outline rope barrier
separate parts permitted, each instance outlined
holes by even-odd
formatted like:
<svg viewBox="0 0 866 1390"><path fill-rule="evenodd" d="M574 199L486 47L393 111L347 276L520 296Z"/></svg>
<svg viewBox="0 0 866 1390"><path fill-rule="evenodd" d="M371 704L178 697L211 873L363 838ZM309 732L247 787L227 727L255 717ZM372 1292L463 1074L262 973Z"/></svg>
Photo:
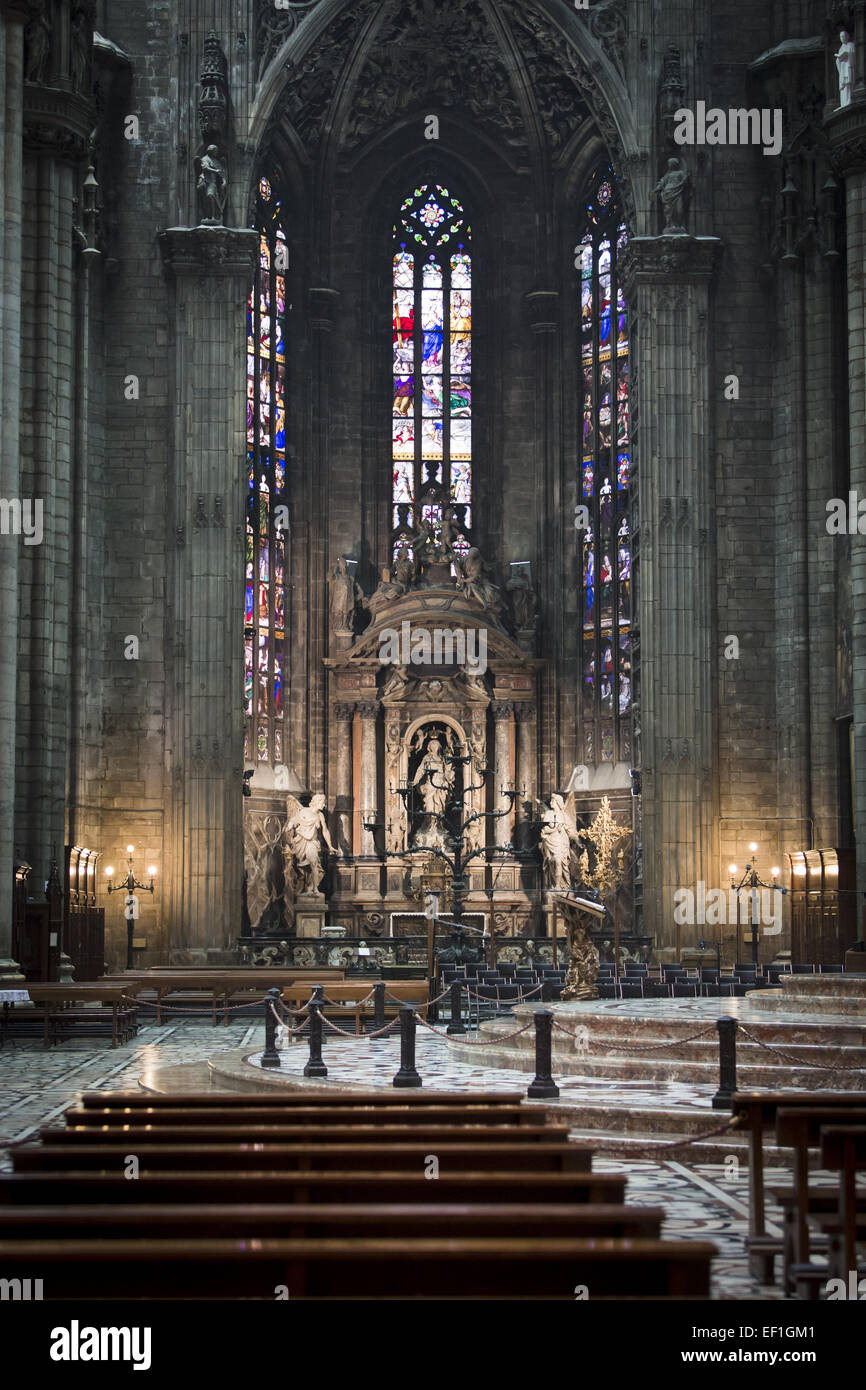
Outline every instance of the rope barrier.
<svg viewBox="0 0 866 1390"><path fill-rule="evenodd" d="M542 983L531 990L519 994L517 1000L507 1001L492 1000L477 994L476 992L469 990L468 986L464 986L468 997L482 1003L490 1004L495 1002L514 1003L521 1003L543 990L544 984ZM490 988L496 988L494 985ZM517 986L518 990L521 988Z"/></svg>
<svg viewBox="0 0 866 1390"><path fill-rule="evenodd" d="M365 1006L374 996L374 990L371 990L362 1000L354 1000L334 1001L324 994L321 996L322 1002L327 1003L333 1007L342 1008L360 1008Z"/></svg>
<svg viewBox="0 0 866 1390"><path fill-rule="evenodd" d="M742 1127L741 1116L736 1116L723 1125L684 1140L679 1140L671 1142L666 1141L652 1149L644 1149L640 1151L650 1156L657 1155L659 1149L666 1150L676 1149L695 1145L707 1139L731 1132ZM629 1159L634 1151L629 1150Z"/></svg>
<svg viewBox="0 0 866 1390"><path fill-rule="evenodd" d="M663 1050L684 1045L703 1037L716 1036L716 1031L714 1027L709 1027L685 1038L678 1038L666 1043L637 1046L616 1042L609 1045L608 1050L640 1053ZM584 1037L567 1028L554 1019L552 1027L584 1043ZM590 1038L588 1046L596 1045Z"/></svg>
<svg viewBox="0 0 866 1390"><path fill-rule="evenodd" d="M460 1037L461 1045L478 1046L489 1046L509 1040L531 1029L535 1025L533 1020L524 1026L510 1033L502 1035L483 1041L470 1041L462 1035L456 1035ZM439 1036L447 1039L454 1036L434 1027L416 1014L417 1021L430 1031Z"/></svg>
<svg viewBox="0 0 866 1390"><path fill-rule="evenodd" d="M373 1032L360 1034L352 1034L341 1028L323 1016L322 1021L324 1026L339 1034L353 1041L367 1041L381 1036L393 1028L399 1023L399 1018L394 1018L382 1028Z"/></svg>
<svg viewBox="0 0 866 1390"><path fill-rule="evenodd" d="M416 1004L414 1007L419 1008L428 1008L432 1005L439 1002L450 994L450 986L438 996L423 1003ZM399 998L386 991L384 997L389 1000L402 1006L408 1001Z"/></svg>
<svg viewBox="0 0 866 1390"><path fill-rule="evenodd" d="M766 1043L756 1035L752 1034L744 1025L740 1024L740 1030L745 1038L754 1043L764 1050L791 1064L823 1072L852 1071L866 1072L865 1062L824 1064L803 1059Z"/></svg>

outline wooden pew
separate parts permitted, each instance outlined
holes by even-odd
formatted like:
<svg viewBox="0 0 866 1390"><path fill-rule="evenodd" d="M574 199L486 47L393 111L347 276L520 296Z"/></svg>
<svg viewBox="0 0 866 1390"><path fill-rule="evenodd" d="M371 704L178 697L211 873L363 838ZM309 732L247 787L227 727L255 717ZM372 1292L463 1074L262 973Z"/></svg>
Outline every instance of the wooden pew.
<svg viewBox="0 0 866 1390"><path fill-rule="evenodd" d="M42 1278L46 1299L153 1298L156 1289L160 1298L275 1298L284 1287L292 1299L305 1298L508 1297L574 1299L575 1286L585 1285L590 1297L652 1297L707 1298L709 1291L710 1262L717 1248L706 1242L600 1238L430 1238L414 1240L379 1238L294 1240L166 1239L0 1241L0 1265L6 1278Z"/></svg>
<svg viewBox="0 0 866 1390"><path fill-rule="evenodd" d="M104 1024L107 1032L109 1023L113 1048L118 1046L122 1033L127 1033L131 1024L128 1019L121 1019L120 1013L134 1014L135 1005L125 986L120 984L105 985L91 982L64 984L55 982L39 983L28 982L25 986L33 1002L42 1006L44 1023L43 1044L48 1049L56 1033L55 1016L60 1012L65 1014L68 1027L73 1028L76 1021L86 1025L90 1022ZM94 1010L76 1010L75 1006L83 1001L100 1004L107 1009L103 1020Z"/></svg>
<svg viewBox="0 0 866 1390"><path fill-rule="evenodd" d="M373 1015L374 1000L366 997L371 994L372 983L360 983L326 984L324 992L324 1014L334 1020L342 1018L351 1011L354 1017L355 1035L359 1035L362 1015ZM394 1017L404 1003L413 1003L419 1006L428 1004L428 986L426 980L416 981L388 981L384 1011L386 1017ZM296 984L283 988L282 996L284 1004L296 1013L308 1004L313 995L313 984ZM296 1020L290 1016L288 1022L290 1040L294 1037ZM326 1036L333 1038L337 1036L325 1029Z"/></svg>
<svg viewBox="0 0 866 1390"><path fill-rule="evenodd" d="M576 1203L623 1204L628 1179L622 1174L583 1172L446 1171L433 1181L422 1171L279 1172L231 1171L196 1174L169 1171L147 1172L133 1185L121 1172L93 1173L61 1170L57 1172L0 1173L0 1207L21 1204L125 1204L134 1199L136 1203L232 1203L241 1191L251 1204L396 1202L438 1203L519 1202L523 1205Z"/></svg>
<svg viewBox="0 0 866 1390"><path fill-rule="evenodd" d="M178 1144L150 1143L141 1145L140 1171L222 1172L232 1170L284 1171L385 1170L423 1172L431 1151L429 1142L388 1142L381 1139L375 1143L267 1143ZM587 1172L591 1170L592 1150L567 1141L521 1142L479 1142L436 1142L435 1154L441 1171L522 1171ZM14 1172L87 1171L122 1172L132 1150L129 1142L91 1143L78 1139L74 1145L25 1143L10 1148Z"/></svg>
<svg viewBox="0 0 866 1390"><path fill-rule="evenodd" d="M773 1283L775 1255L783 1253L783 1241L766 1233L763 1148L763 1135L775 1122L778 1109L783 1106L816 1106L836 1108L841 1112L863 1103L862 1092L813 1092L789 1091L738 1092L732 1096L732 1117L738 1118L740 1131L749 1135L749 1233L747 1240L750 1271L763 1283Z"/></svg>
<svg viewBox="0 0 866 1390"><path fill-rule="evenodd" d="M618 1205L522 1204L480 1203L469 1206L462 1204L369 1203L166 1205L152 1203L137 1205L79 1205L74 1207L20 1206L0 1208L0 1239L67 1239L286 1238L296 1239L382 1237L412 1239L445 1235L457 1237L604 1237L658 1239L665 1214L662 1208Z"/></svg>
<svg viewBox="0 0 866 1390"><path fill-rule="evenodd" d="M820 1147L822 1126L830 1125L839 1120L839 1107L779 1107L776 1118L776 1141L779 1146L793 1148L794 1172L793 1190L794 1200L794 1218L791 1236L790 1263L784 1272L785 1286L788 1291L793 1291L793 1265L809 1265L809 1236L808 1213L809 1187L808 1178L809 1150ZM846 1125L854 1124L866 1126L866 1098L861 1096L859 1106L847 1107L844 1118Z"/></svg>
<svg viewBox="0 0 866 1390"><path fill-rule="evenodd" d="M383 1141L383 1127L377 1123L351 1123L298 1127L272 1121L266 1124L181 1125L87 1126L68 1128L45 1126L40 1129L40 1138L47 1145L116 1145L122 1141L130 1152L142 1146L194 1143L198 1145L254 1142L258 1145L289 1144L300 1141L309 1146L322 1146L334 1144L375 1145ZM416 1124L412 1125L390 1124L386 1136L389 1143L421 1143L431 1146L470 1139L473 1144L500 1144L504 1142L532 1145L567 1140L570 1126L566 1124L478 1125L468 1132L462 1124Z"/></svg>
<svg viewBox="0 0 866 1390"><path fill-rule="evenodd" d="M866 1193L857 1190L856 1173L866 1171L866 1132L864 1128L834 1123L821 1130L821 1166L827 1171L839 1171L838 1202L838 1230L834 1228L827 1230L830 1237L830 1275L847 1280L849 1272L858 1270L856 1243L866 1240Z"/></svg>
<svg viewBox="0 0 866 1390"><path fill-rule="evenodd" d="M544 1126L550 1112L531 1106L436 1106L375 1107L367 1105L270 1107L252 1105L242 1110L218 1106L208 1107L162 1107L157 1104L145 1107L108 1108L84 1107L70 1108L65 1113L66 1126L77 1131L98 1126L111 1129L146 1126L160 1128L167 1126L206 1127L243 1122L244 1126L277 1125L297 1128L305 1126L375 1124L379 1127L452 1125L492 1127L507 1125Z"/></svg>
<svg viewBox="0 0 866 1390"><path fill-rule="evenodd" d="M155 1022L161 1024L165 1000L176 994L203 993L210 996L212 1023L216 1026L218 1009L222 1004L224 1024L228 1021L228 996L249 993L262 1000L270 987L289 987L305 980L325 984L328 989L344 980L344 970L325 968L311 972L288 968L206 968L184 967L155 969L116 976L106 976L96 983L99 987L147 990L155 994ZM189 999L177 1008L193 1008L196 1001ZM306 987L311 994L311 984Z"/></svg>
<svg viewBox="0 0 866 1390"><path fill-rule="evenodd" d="M283 1089L278 1092L225 1092L214 1090L176 1094L160 1094L149 1092L84 1092L79 1099L80 1106L87 1108L145 1108L157 1106L163 1109L173 1108L212 1107L245 1109L250 1106L281 1109L311 1105L341 1107L369 1106L385 1108L413 1106L421 1108L443 1105L457 1109L461 1107L529 1105L521 1091L438 1092L434 1090L398 1091L380 1088L365 1091L343 1092L305 1087L298 1090ZM534 1113L543 1108L531 1103Z"/></svg>

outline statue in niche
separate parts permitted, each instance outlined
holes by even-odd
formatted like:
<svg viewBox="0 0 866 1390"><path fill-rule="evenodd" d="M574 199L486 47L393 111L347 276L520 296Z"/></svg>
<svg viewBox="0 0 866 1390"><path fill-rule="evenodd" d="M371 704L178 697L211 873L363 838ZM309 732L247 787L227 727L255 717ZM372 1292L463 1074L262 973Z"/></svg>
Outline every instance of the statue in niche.
<svg viewBox="0 0 866 1390"><path fill-rule="evenodd" d="M685 233L686 204L689 180L689 174L678 157L670 157L667 162L667 170L652 191L653 196L658 196L662 204L664 224L662 235Z"/></svg>
<svg viewBox="0 0 866 1390"><path fill-rule="evenodd" d="M395 804L392 816L388 822L386 830L386 848L388 853L396 855L405 852L408 833L408 815L405 798L397 796L393 798Z"/></svg>
<svg viewBox="0 0 866 1390"><path fill-rule="evenodd" d="M855 56L856 51L855 46L848 31L843 29L840 33L840 48L834 56L837 70L839 86L839 109L851 105L853 89Z"/></svg>
<svg viewBox="0 0 866 1390"><path fill-rule="evenodd" d="M421 824L412 836L412 846L446 849L446 827L444 817L454 787L455 769L452 763L446 761L442 741L434 735L428 738L425 750L416 770L412 785L420 796L423 807L423 816ZM417 737L423 741L423 733Z"/></svg>
<svg viewBox="0 0 866 1390"><path fill-rule="evenodd" d="M510 593L516 631L534 632L537 624L537 597L531 585L529 573L525 566L521 566L512 572L512 576L506 585L506 589Z"/></svg>
<svg viewBox="0 0 866 1390"><path fill-rule="evenodd" d="M223 221L227 195L227 173L225 161L221 157L216 145L210 144L203 155L196 158L197 181L196 185L199 205L199 214L202 225L223 225Z"/></svg>
<svg viewBox="0 0 866 1390"><path fill-rule="evenodd" d="M472 547L458 564L457 588L467 597L473 598L486 610L496 613L501 603L500 589L484 577L485 562L477 547Z"/></svg>
<svg viewBox="0 0 866 1390"><path fill-rule="evenodd" d="M336 853L331 840L324 811L326 800L323 794L314 794L308 806L303 806L292 794L287 798L286 847L287 880L298 893L317 893L324 874L325 862L323 852L323 843L328 853Z"/></svg>
<svg viewBox="0 0 866 1390"><path fill-rule="evenodd" d="M91 44L91 38L85 12L80 9L73 14L70 32L70 75L73 91L84 92Z"/></svg>
<svg viewBox="0 0 866 1390"><path fill-rule="evenodd" d="M347 563L344 557L339 557L334 570L330 576L331 587L329 605L331 629L337 635L352 635L355 610L359 597L363 602L363 595L355 581L349 572Z"/></svg>
<svg viewBox="0 0 866 1390"><path fill-rule="evenodd" d="M47 0L36 0L36 4L32 8L32 16L25 29L26 62L25 73L26 80L36 83L42 82L45 77L48 60L51 50L52 27L47 12Z"/></svg>
<svg viewBox="0 0 866 1390"><path fill-rule="evenodd" d="M577 866L576 857L581 848L581 833L577 830L573 792L565 799L559 794L553 793L548 804L538 800L541 821L540 842L545 884L547 889L566 890L571 888Z"/></svg>

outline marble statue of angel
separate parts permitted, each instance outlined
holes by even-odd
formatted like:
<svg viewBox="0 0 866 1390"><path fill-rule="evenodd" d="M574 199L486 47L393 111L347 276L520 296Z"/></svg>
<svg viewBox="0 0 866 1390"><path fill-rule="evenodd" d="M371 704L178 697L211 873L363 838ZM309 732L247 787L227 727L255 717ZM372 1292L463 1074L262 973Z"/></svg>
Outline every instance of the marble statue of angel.
<svg viewBox="0 0 866 1390"><path fill-rule="evenodd" d="M304 806L292 795L287 796L287 814L285 848L296 885L300 893L317 892L324 874L325 862L322 849L323 843L329 853L335 853L324 812L326 800L323 794L314 794L308 806Z"/></svg>
<svg viewBox="0 0 866 1390"><path fill-rule="evenodd" d="M570 889L574 874L574 860L581 849L581 832L577 830L573 792L566 799L557 793L552 793L549 803L538 801L541 823L540 839L545 885L549 889Z"/></svg>

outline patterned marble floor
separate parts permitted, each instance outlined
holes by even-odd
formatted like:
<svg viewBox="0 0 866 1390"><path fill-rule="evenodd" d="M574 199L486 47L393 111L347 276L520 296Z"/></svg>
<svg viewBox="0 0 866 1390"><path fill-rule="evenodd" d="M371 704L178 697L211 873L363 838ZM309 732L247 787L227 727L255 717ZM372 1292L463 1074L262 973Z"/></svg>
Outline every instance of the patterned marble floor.
<svg viewBox="0 0 866 1390"><path fill-rule="evenodd" d="M216 1029L199 1022L143 1026L134 1041L116 1050L85 1040L70 1040L46 1052L38 1040L18 1040L0 1049L0 1171L12 1168L6 1144L33 1136L40 1126L57 1118L83 1089L136 1089L140 1083L159 1085L158 1072L196 1064L196 1085L204 1074L203 1064L218 1054L243 1051L255 1054L262 1042L261 1022L244 1020ZM663 1206L667 1214L663 1233L669 1237L712 1240L721 1251L713 1269L713 1296L718 1299L774 1300L783 1297L776 1287L759 1287L749 1276L742 1240L747 1224L747 1174L743 1163L689 1165L686 1150L678 1150L663 1164L597 1156L593 1165L603 1172L627 1172L629 1202ZM426 1086L447 1089L526 1090L527 1073L487 1069L481 1060L474 1067L454 1061L443 1040L422 1030L418 1036L417 1064ZM328 1039L323 1052L334 1077L350 1085L390 1085L398 1064L399 1046L395 1039L360 1042ZM307 1054L306 1045L296 1045L282 1052L283 1071L300 1077ZM592 1088L597 1096L602 1086L614 1104L619 1088L609 1083L595 1083ZM636 1098L630 1086L626 1096L619 1091L619 1100L632 1106ZM562 1100L570 1100L573 1088L565 1085ZM768 1181L788 1175L769 1173Z"/></svg>

